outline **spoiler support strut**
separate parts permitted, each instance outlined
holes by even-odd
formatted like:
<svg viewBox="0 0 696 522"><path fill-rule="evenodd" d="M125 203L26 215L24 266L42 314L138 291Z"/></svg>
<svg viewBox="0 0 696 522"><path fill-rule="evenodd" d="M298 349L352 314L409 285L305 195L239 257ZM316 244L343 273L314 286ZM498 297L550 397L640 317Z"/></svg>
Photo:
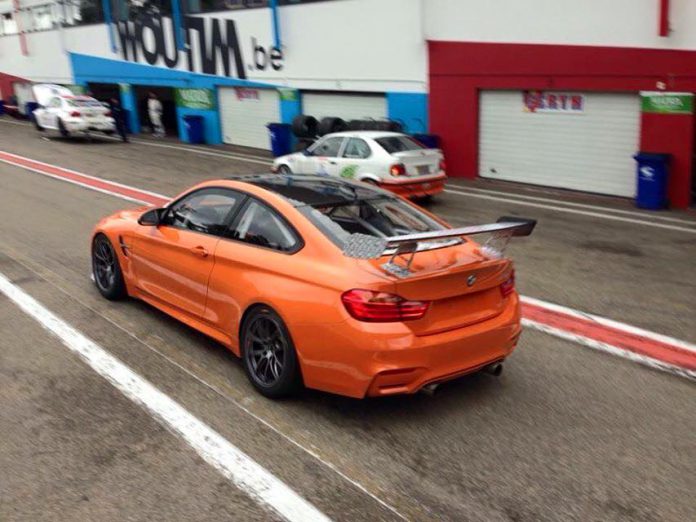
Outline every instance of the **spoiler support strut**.
<svg viewBox="0 0 696 522"><path fill-rule="evenodd" d="M345 243L343 250L345 256L358 259L376 259L388 253L389 249L394 249L388 261L382 265L383 269L399 277L406 277L411 274L410 267L421 243L430 241L489 233L493 234L482 247L485 254L495 258L501 258L510 238L529 236L536 226L536 220L504 216L498 219L496 223L434 231L382 238L363 234L352 234ZM404 264L395 262L400 258L404 260Z"/></svg>

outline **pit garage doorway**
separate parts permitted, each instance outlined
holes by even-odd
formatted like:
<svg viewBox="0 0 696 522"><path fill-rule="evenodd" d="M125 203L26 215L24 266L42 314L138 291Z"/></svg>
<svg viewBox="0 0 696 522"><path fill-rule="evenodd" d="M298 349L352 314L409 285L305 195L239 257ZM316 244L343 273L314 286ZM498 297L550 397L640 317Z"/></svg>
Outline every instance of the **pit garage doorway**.
<svg viewBox="0 0 696 522"><path fill-rule="evenodd" d="M113 98L120 99L120 92L118 84L108 83L97 83L89 82L87 88L87 92L91 93L91 96L102 102L109 102Z"/></svg>
<svg viewBox="0 0 696 522"><path fill-rule="evenodd" d="M523 91L483 91L480 96L479 175L483 178L511 181L633 198L636 193L635 163L633 157L639 148L640 130L640 100L638 94L618 93L573 93L579 97L582 109L574 111L551 110L529 111Z"/></svg>
<svg viewBox="0 0 696 522"><path fill-rule="evenodd" d="M281 121L279 95L275 89L265 89L241 87L220 87L219 92L220 116L223 142L235 145L270 150L270 142L269 133L266 126L269 123L276 123Z"/></svg>
<svg viewBox="0 0 696 522"><path fill-rule="evenodd" d="M143 128L143 132L152 132L147 108L148 92L154 92L158 97L163 107L162 122L164 126L167 136L179 137L174 90L173 88L165 87L143 86L133 86L137 103L139 119Z"/></svg>
<svg viewBox="0 0 696 522"><path fill-rule="evenodd" d="M318 92L302 92L302 114L315 117L318 121L325 117L338 117L348 121L356 119L368 119L383 120L387 118L387 102L384 94L353 94Z"/></svg>

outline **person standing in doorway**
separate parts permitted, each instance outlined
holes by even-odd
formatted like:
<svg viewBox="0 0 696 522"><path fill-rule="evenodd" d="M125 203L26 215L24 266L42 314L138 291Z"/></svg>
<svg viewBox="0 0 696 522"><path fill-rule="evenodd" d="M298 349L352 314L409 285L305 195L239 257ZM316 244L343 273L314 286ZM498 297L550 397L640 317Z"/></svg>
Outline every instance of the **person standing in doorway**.
<svg viewBox="0 0 696 522"><path fill-rule="evenodd" d="M152 128L152 132L155 137L165 137L165 132L162 123L162 115L163 109L162 104L154 92L150 92L148 96L148 113Z"/></svg>
<svg viewBox="0 0 696 522"><path fill-rule="evenodd" d="M112 117L114 118L116 127L118 133L121 137L122 141L126 143L129 141L128 139L126 130L125 113L120 103L119 99L114 97L110 99L109 105L112 113Z"/></svg>

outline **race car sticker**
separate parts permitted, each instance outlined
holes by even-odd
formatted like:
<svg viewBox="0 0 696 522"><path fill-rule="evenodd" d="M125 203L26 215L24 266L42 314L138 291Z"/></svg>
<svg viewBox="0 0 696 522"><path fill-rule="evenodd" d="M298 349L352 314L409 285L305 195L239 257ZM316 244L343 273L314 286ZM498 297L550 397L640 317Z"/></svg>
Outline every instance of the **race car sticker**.
<svg viewBox="0 0 696 522"><path fill-rule="evenodd" d="M350 165L343 168L340 173L340 177L344 178L353 179L359 166L355 165Z"/></svg>

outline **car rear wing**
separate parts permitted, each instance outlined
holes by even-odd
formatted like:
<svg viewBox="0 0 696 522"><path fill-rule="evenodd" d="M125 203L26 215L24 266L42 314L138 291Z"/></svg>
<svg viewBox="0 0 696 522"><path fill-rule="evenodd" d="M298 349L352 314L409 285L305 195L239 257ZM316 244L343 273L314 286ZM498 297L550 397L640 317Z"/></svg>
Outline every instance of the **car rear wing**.
<svg viewBox="0 0 696 522"><path fill-rule="evenodd" d="M448 229L381 238L362 234L352 234L346 241L343 250L345 256L357 259L377 259L386 255L391 256L388 262L382 265L383 269L400 277L406 277L411 274L410 268L415 254L420 250L430 249L428 243L447 239L484 234L491 234L490 238L481 246L482 251L491 258L502 258L510 238L529 236L536 226L536 220L530 219L504 216L498 219L496 223Z"/></svg>

